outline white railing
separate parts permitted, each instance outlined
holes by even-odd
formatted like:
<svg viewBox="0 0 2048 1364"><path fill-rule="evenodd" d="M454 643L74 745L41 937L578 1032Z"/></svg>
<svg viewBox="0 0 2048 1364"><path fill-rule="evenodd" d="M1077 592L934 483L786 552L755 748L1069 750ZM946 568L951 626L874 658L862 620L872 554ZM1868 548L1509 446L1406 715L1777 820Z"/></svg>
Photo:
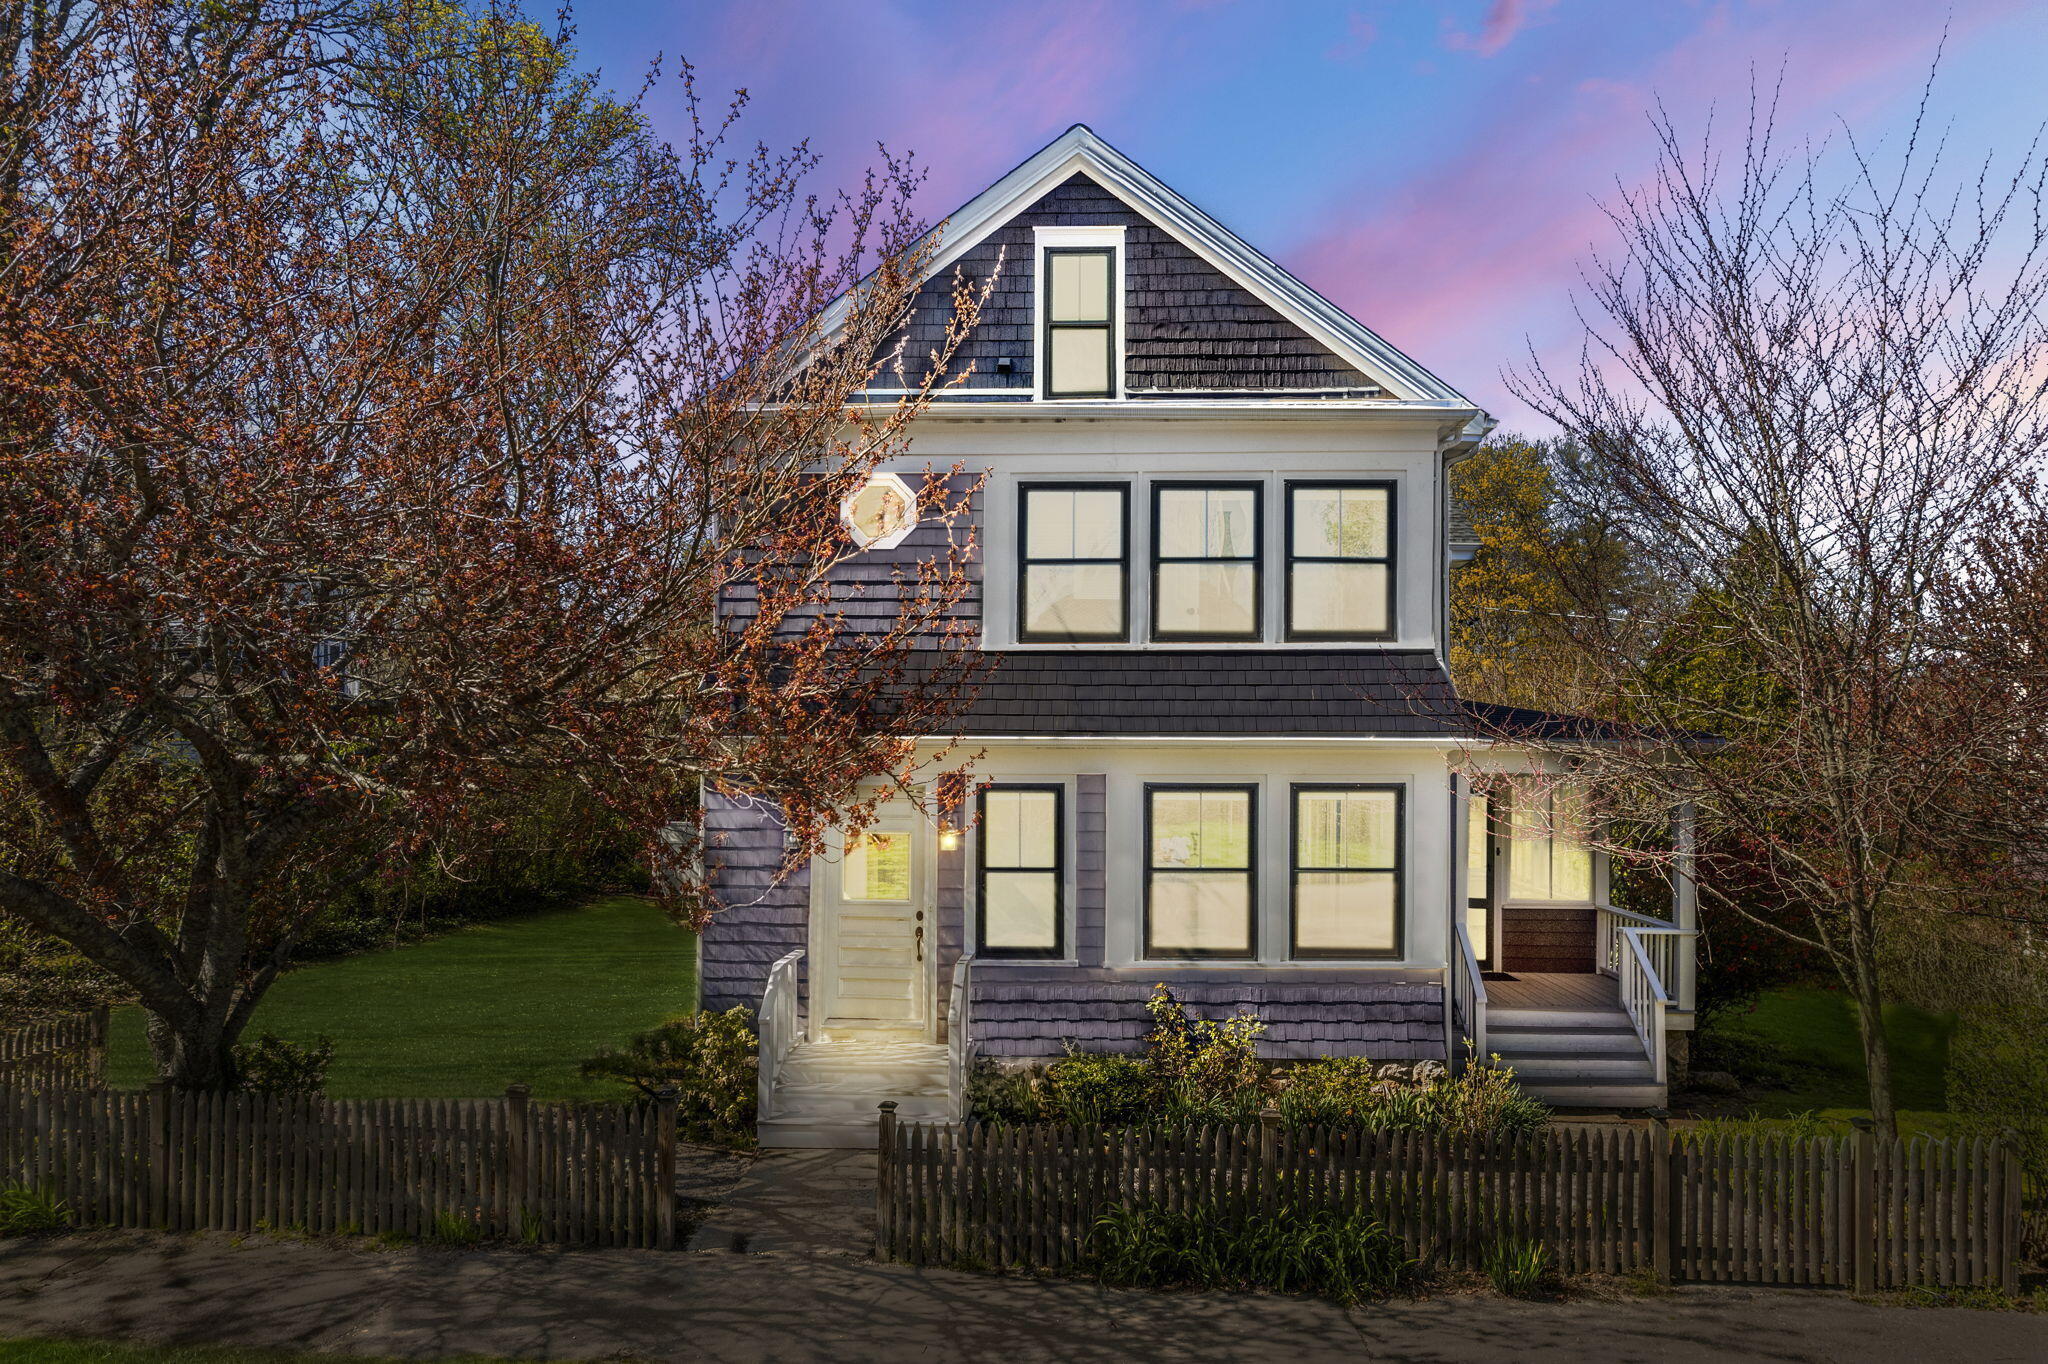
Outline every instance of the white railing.
<svg viewBox="0 0 2048 1364"><path fill-rule="evenodd" d="M1454 1029L1452 1059L1457 1058L1455 1049L1460 1040L1470 1044L1471 1059L1483 1064L1488 1058L1486 1027L1487 996L1481 970L1465 923L1461 919L1453 922L1457 944L1457 957L1447 973L1450 985L1452 1021Z"/></svg>
<svg viewBox="0 0 2048 1364"><path fill-rule="evenodd" d="M964 1121L967 1115L967 1091L974 1058L974 1044L971 1037L972 975L973 956L966 954L956 959L949 993L947 1019L949 1058L949 1103L954 1121Z"/></svg>
<svg viewBox="0 0 2048 1364"><path fill-rule="evenodd" d="M1667 1083L1667 1015L1671 1010L1691 1008L1691 1001L1675 998L1670 983L1686 979L1691 973L1678 970L1682 954L1693 951L1694 933L1661 920L1605 905L1597 905L1601 971L1616 978L1621 1002L1653 1067L1656 1083Z"/></svg>
<svg viewBox="0 0 2048 1364"><path fill-rule="evenodd" d="M801 1039L798 1017L799 964L804 955L803 949L797 949L777 960L770 968L758 1022L758 1118L765 1119L776 1116L774 1105L775 1086L783 1062Z"/></svg>

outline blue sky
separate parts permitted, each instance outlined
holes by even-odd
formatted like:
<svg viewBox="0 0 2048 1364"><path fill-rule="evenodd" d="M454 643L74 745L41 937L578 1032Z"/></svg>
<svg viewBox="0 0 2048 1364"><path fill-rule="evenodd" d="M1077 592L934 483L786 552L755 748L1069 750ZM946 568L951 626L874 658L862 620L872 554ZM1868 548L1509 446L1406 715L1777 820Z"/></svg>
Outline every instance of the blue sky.
<svg viewBox="0 0 2048 1364"><path fill-rule="evenodd" d="M1513 425L1533 424L1506 392L1500 373L1528 350L1569 363L1581 333L1570 302L1582 258L1611 239L1598 205L1621 184L1637 184L1652 163L1646 112L1660 99L1684 128L1699 129L1713 107L1724 122L1746 108L1752 70L1768 83L1786 74L1782 126L1797 137L1828 137L1844 118L1863 136L1901 138L1945 29L1948 43L1936 91L1938 117L1959 151L2018 150L2048 118L2048 7L2015 0L1959 0L1951 7L1901 0L1385 0L1006 0L993 4L833 0L727 0L639 4L592 0L577 11L582 58L628 88L656 54L690 59L707 95L748 90L750 136L778 145L807 138L826 157L825 178L851 183L881 144L915 153L930 170L923 209L937 219L1072 123L1081 121ZM672 84L651 96L655 120L673 127L681 103Z"/></svg>

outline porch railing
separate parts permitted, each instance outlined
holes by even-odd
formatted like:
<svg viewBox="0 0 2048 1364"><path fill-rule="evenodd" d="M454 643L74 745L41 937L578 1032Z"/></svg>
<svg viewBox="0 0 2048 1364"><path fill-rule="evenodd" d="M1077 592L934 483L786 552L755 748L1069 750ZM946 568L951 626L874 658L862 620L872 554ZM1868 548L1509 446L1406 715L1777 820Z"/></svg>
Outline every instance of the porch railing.
<svg viewBox="0 0 2048 1364"><path fill-rule="evenodd" d="M1675 1009L1689 1009L1692 1001L1675 998L1670 983L1684 978L1678 968L1681 953L1693 950L1694 932L1677 928L1668 922L1601 904L1598 909L1602 972L1616 978L1621 1002L1653 1067L1656 1082L1663 1085L1668 1079L1667 1014Z"/></svg>
<svg viewBox="0 0 2048 1364"><path fill-rule="evenodd" d="M1470 1059L1484 1062L1488 1057L1486 1027L1487 995L1480 966L1466 924L1461 920L1454 922L1457 950L1456 958L1447 973L1450 987L1452 1021L1457 1034L1452 1040L1454 1059L1456 1045L1461 1039L1470 1045Z"/></svg>
<svg viewBox="0 0 2048 1364"><path fill-rule="evenodd" d="M947 1013L949 1075L948 1084L950 1111L955 1121L964 1121L966 1117L968 1080L972 1070L975 1048L971 1035L972 980L973 955L965 954L956 960L953 970Z"/></svg>
<svg viewBox="0 0 2048 1364"><path fill-rule="evenodd" d="M798 1017L799 964L804 955L803 949L796 949L779 959L770 967L759 1018L758 1079L758 1116L763 1119L775 1116L774 1095L779 1072L789 1053L801 1039Z"/></svg>

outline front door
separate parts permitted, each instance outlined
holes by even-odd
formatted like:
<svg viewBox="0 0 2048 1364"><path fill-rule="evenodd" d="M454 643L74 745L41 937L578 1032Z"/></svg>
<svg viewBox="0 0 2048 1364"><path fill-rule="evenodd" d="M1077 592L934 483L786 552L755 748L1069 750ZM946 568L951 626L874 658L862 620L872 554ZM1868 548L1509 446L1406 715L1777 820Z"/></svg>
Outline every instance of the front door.
<svg viewBox="0 0 2048 1364"><path fill-rule="evenodd" d="M916 811L901 803L886 807L877 822L861 833L837 839L835 849L817 864L821 894L816 939L818 1014L825 1037L877 1032L925 1034L929 1020L926 958L933 943L924 823Z"/></svg>

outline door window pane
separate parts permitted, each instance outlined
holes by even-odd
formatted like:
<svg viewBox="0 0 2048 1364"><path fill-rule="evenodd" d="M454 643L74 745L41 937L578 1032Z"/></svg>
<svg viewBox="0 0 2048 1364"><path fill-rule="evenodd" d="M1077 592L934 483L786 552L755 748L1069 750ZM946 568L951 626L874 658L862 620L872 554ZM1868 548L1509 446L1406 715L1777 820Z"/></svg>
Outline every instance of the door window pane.
<svg viewBox="0 0 2048 1364"><path fill-rule="evenodd" d="M1148 788L1148 819L1146 955L1248 957L1254 954L1253 930L1255 837L1251 788Z"/></svg>
<svg viewBox="0 0 2048 1364"><path fill-rule="evenodd" d="M842 868L842 897L849 901L907 901L910 897L912 836L905 832L866 832L849 839Z"/></svg>
<svg viewBox="0 0 2048 1364"><path fill-rule="evenodd" d="M1488 796L1475 793L1467 802L1467 932L1477 959L1484 964L1490 960L1491 893L1489 847L1490 825Z"/></svg>
<svg viewBox="0 0 2048 1364"><path fill-rule="evenodd" d="M1390 787L1295 787L1294 794L1293 948L1296 955L1311 957L1392 957L1401 955L1401 791Z"/></svg>
<svg viewBox="0 0 2048 1364"><path fill-rule="evenodd" d="M981 793L977 840L979 867L977 950L986 956L1058 956L1063 953L1063 878L1062 791L1059 787L997 786L985 787Z"/></svg>

